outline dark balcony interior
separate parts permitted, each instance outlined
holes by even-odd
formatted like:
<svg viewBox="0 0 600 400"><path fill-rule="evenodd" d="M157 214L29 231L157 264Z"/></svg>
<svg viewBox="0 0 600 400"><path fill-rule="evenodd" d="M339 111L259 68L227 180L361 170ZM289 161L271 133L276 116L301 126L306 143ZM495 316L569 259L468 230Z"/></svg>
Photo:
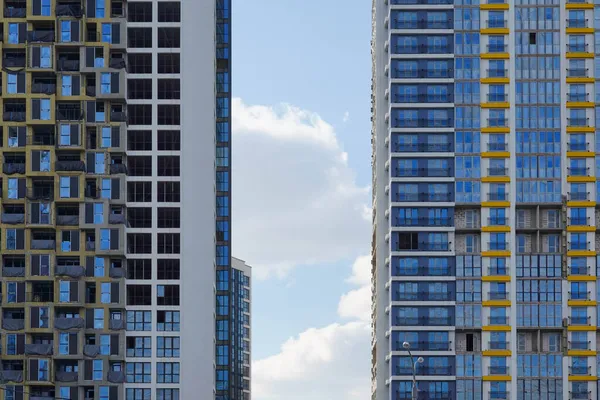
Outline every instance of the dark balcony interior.
<svg viewBox="0 0 600 400"><path fill-rule="evenodd" d="M85 189L85 197L90 198L99 198L100 194L100 189L97 184L97 180L95 179L88 179L86 180Z"/></svg>
<svg viewBox="0 0 600 400"><path fill-rule="evenodd" d="M51 43L55 41L55 33L54 24L50 22L42 21L37 21L33 23L33 30L29 31L27 35L27 38L29 42Z"/></svg>
<svg viewBox="0 0 600 400"><path fill-rule="evenodd" d="M83 113L80 102L62 102L57 104L56 120L60 120L79 121L83 119Z"/></svg>
<svg viewBox="0 0 600 400"><path fill-rule="evenodd" d="M73 225L71 226L79 225L79 204L68 204L57 206L56 225L66 226ZM80 265L79 263L72 265Z"/></svg>
<svg viewBox="0 0 600 400"><path fill-rule="evenodd" d="M54 302L54 286L53 282L32 282L32 287L31 292L27 293L27 301L32 302Z"/></svg>
<svg viewBox="0 0 600 400"><path fill-rule="evenodd" d="M95 127L90 127L86 129L86 138L87 136L86 145L86 149L96 149L97 147L97 131Z"/></svg>
<svg viewBox="0 0 600 400"><path fill-rule="evenodd" d="M46 400L55 399L55 389L47 386L30 386L29 393L29 399L34 400L38 399L41 400Z"/></svg>
<svg viewBox="0 0 600 400"><path fill-rule="evenodd" d="M26 157L25 153L18 152L20 153L14 153L4 153L4 158L3 169L4 173L9 174L16 174L14 173L25 174Z"/></svg>
<svg viewBox="0 0 600 400"><path fill-rule="evenodd" d="M109 68L120 69L126 69L126 58L125 53L124 53L120 51L111 51L110 55L109 56Z"/></svg>
<svg viewBox="0 0 600 400"><path fill-rule="evenodd" d="M127 122L127 116L126 114L124 105L119 103L111 103L110 110L110 118L112 122Z"/></svg>
<svg viewBox="0 0 600 400"><path fill-rule="evenodd" d="M88 304L95 304L96 302L97 287L95 282L86 282L85 285L85 303Z"/></svg>
<svg viewBox="0 0 600 400"><path fill-rule="evenodd" d="M119 0L111 0L111 17L116 18L122 18L126 16L125 9L123 1Z"/></svg>
<svg viewBox="0 0 600 400"><path fill-rule="evenodd" d="M6 0L4 6L4 18L22 18L26 17L26 0Z"/></svg>
<svg viewBox="0 0 600 400"><path fill-rule="evenodd" d="M23 380L24 364L24 360L2 360L1 363L0 369L2 372L2 374L6 380L11 380L17 382L22 382Z"/></svg>
<svg viewBox="0 0 600 400"><path fill-rule="evenodd" d="M26 111L27 109L25 100L13 99L9 101L8 100L4 102L3 118L5 121L22 122L26 121Z"/></svg>
<svg viewBox="0 0 600 400"><path fill-rule="evenodd" d="M96 249L96 242L95 231L91 230L93 231L86 231L85 234L85 245L86 251L92 251Z"/></svg>
<svg viewBox="0 0 600 400"><path fill-rule="evenodd" d="M3 55L3 62L2 66L6 68L6 67L13 68L24 68L26 65L26 54L24 50L16 50L10 49L12 50L4 50Z"/></svg>
<svg viewBox="0 0 600 400"><path fill-rule="evenodd" d="M56 93L56 77L52 75L48 74L40 74L33 75L32 81L31 92L38 94L46 94L50 95Z"/></svg>
<svg viewBox="0 0 600 400"><path fill-rule="evenodd" d="M2 315L3 323L8 320L17 321L24 321L25 317L25 314L24 309L10 308L4 308L2 311Z"/></svg>
<svg viewBox="0 0 600 400"><path fill-rule="evenodd" d="M57 154L56 169L58 171L85 171L85 165L84 161L82 161L79 153L70 151L65 151Z"/></svg>
<svg viewBox="0 0 600 400"><path fill-rule="evenodd" d="M53 126L47 126L39 125L37 126L33 126L33 135L28 137L28 144L38 146L55 146L55 134Z"/></svg>
<svg viewBox="0 0 600 400"><path fill-rule="evenodd" d="M124 157L121 155L112 154L111 156L110 173L113 174L126 174L127 172L127 167L125 162L124 161Z"/></svg>
<svg viewBox="0 0 600 400"><path fill-rule="evenodd" d="M83 15L83 8L82 4L80 0L57 0L56 4L55 13L57 17L64 16L68 17L81 18Z"/></svg>
<svg viewBox="0 0 600 400"><path fill-rule="evenodd" d="M97 24L95 23L87 23L86 29L87 31L87 42L100 42L99 37L97 29Z"/></svg>
<svg viewBox="0 0 600 400"><path fill-rule="evenodd" d="M25 206L22 204L17 204L13 205L9 204L4 204L2 207L1 221L5 224L23 224L25 217Z"/></svg>
<svg viewBox="0 0 600 400"><path fill-rule="evenodd" d="M57 56L57 65L58 71L80 71L80 54L78 49L61 49Z"/></svg>
<svg viewBox="0 0 600 400"><path fill-rule="evenodd" d="M32 186L26 190L28 191L27 196L28 198L34 200L49 200L53 199L54 195L54 182L52 178L37 178L32 180Z"/></svg>
<svg viewBox="0 0 600 400"><path fill-rule="evenodd" d="M56 265L59 266L80 266L81 262L79 257L65 256L57 256L56 259Z"/></svg>
<svg viewBox="0 0 600 400"><path fill-rule="evenodd" d="M52 345L53 343L53 336L52 334L44 333L37 333L31 335L31 343L34 344L47 344Z"/></svg>
<svg viewBox="0 0 600 400"><path fill-rule="evenodd" d="M36 250L55 250L56 246L56 232L53 230L35 229L37 230L31 229L31 249Z"/></svg>
<svg viewBox="0 0 600 400"><path fill-rule="evenodd" d="M25 276L25 256L10 256L4 255L2 258L3 267L2 268L3 276L6 277L12 276L21 277Z"/></svg>

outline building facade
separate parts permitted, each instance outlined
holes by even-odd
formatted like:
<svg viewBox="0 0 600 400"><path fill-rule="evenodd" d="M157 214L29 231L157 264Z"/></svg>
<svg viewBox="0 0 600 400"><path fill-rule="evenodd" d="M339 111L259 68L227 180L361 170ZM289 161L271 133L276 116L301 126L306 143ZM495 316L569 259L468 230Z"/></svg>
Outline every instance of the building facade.
<svg viewBox="0 0 600 400"><path fill-rule="evenodd" d="M374 400L412 399L412 362L403 344L408 341L413 356L425 359L415 367L420 399L598 399L597 315L599 238L595 233L600 223L597 209L600 143L595 135L600 91L596 81L600 65L599 49L600 7L590 0L373 0L373 62L373 257L372 261L373 299L372 391Z"/></svg>
<svg viewBox="0 0 600 400"><path fill-rule="evenodd" d="M230 227L231 210L231 7L230 0L0 0L1 99L2 215L0 222L1 285L0 332L0 399L19 400L31 398L137 400L176 400L182 398L249 399L249 269L232 270ZM232 319L226 326L215 322L215 314Z"/></svg>

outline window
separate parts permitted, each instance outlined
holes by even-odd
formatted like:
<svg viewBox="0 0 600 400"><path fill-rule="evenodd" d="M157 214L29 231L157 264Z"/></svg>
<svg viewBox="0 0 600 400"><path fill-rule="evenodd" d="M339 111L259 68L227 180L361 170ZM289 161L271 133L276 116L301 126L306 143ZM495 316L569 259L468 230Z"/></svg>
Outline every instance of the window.
<svg viewBox="0 0 600 400"><path fill-rule="evenodd" d="M228 390L229 388L229 371L225 370L217 370L216 373L216 390Z"/></svg>
<svg viewBox="0 0 600 400"><path fill-rule="evenodd" d="M157 305L179 305L180 303L179 285L157 285Z"/></svg>
<svg viewBox="0 0 600 400"><path fill-rule="evenodd" d="M152 54L144 53L128 53L128 73L133 74L152 74ZM132 4L137 4L136 2Z"/></svg>
<svg viewBox="0 0 600 400"><path fill-rule="evenodd" d="M126 365L126 375L127 383L151 383L151 363L132 362L128 362Z"/></svg>
<svg viewBox="0 0 600 400"><path fill-rule="evenodd" d="M101 198L106 199L111 199L111 196L112 182L110 178L103 178L101 181Z"/></svg>
<svg viewBox="0 0 600 400"><path fill-rule="evenodd" d="M110 73L101 73L101 94L109 94L112 92L111 87L111 80L112 74Z"/></svg>
<svg viewBox="0 0 600 400"><path fill-rule="evenodd" d="M152 105L147 104L143 105L139 104L135 105L129 104L128 107L128 116L130 125L152 125Z"/></svg>
<svg viewBox="0 0 600 400"><path fill-rule="evenodd" d="M104 329L104 309L94 309L94 329Z"/></svg>
<svg viewBox="0 0 600 400"><path fill-rule="evenodd" d="M180 53L158 53L158 74L180 74Z"/></svg>
<svg viewBox="0 0 600 400"><path fill-rule="evenodd" d="M180 27L158 27L158 48L169 48L171 49L176 48L180 48Z"/></svg>
<svg viewBox="0 0 600 400"><path fill-rule="evenodd" d="M128 253L133 254L150 254L152 251L152 242L150 233L127 233L127 245Z"/></svg>
<svg viewBox="0 0 600 400"><path fill-rule="evenodd" d="M218 295L216 299L216 309L217 315L222 316L230 315L229 314L229 296L225 295Z"/></svg>
<svg viewBox="0 0 600 400"><path fill-rule="evenodd" d="M6 334L6 347L7 345L6 351L6 355L17 355L17 335L15 334Z"/></svg>
<svg viewBox="0 0 600 400"><path fill-rule="evenodd" d="M180 233L159 233L157 238L158 254L180 254Z"/></svg>
<svg viewBox="0 0 600 400"><path fill-rule="evenodd" d="M158 156L158 176L180 176L180 160L179 156Z"/></svg>
<svg viewBox="0 0 600 400"><path fill-rule="evenodd" d="M69 334L67 333L60 333L59 336L59 354L62 355L68 355L69 353Z"/></svg>
<svg viewBox="0 0 600 400"><path fill-rule="evenodd" d="M101 381L103 377L103 360L93 360L93 380L96 381Z"/></svg>
<svg viewBox="0 0 600 400"><path fill-rule="evenodd" d="M126 390L126 400L151 400L151 389L143 389L135 388L137 389L129 388L127 389ZM129 5L134 4L139 4L137 3L129 3Z"/></svg>
<svg viewBox="0 0 600 400"><path fill-rule="evenodd" d="M180 368L179 363L173 363L169 362L165 363L159 362L157 365L157 383L179 383L179 370Z"/></svg>
<svg viewBox="0 0 600 400"><path fill-rule="evenodd" d="M128 47L133 48L152 48L152 28L134 28L128 27Z"/></svg>
<svg viewBox="0 0 600 400"><path fill-rule="evenodd" d="M70 282L66 281L60 281L59 284L59 292L60 290L59 297L59 302L69 302L70 300Z"/></svg>
<svg viewBox="0 0 600 400"><path fill-rule="evenodd" d="M127 357L152 357L151 337L126 337L127 343Z"/></svg>
<svg viewBox="0 0 600 400"><path fill-rule="evenodd" d="M179 400L179 389L157 389L157 400Z"/></svg>
<svg viewBox="0 0 600 400"><path fill-rule="evenodd" d="M102 23L101 27L102 31L101 30L102 36L102 42L107 43L113 43L113 25L109 23Z"/></svg>
<svg viewBox="0 0 600 400"><path fill-rule="evenodd" d="M157 313L157 331L180 331L180 311L163 311L159 310Z"/></svg>
<svg viewBox="0 0 600 400"><path fill-rule="evenodd" d="M71 21L69 20L67 21L61 21L61 41L66 43L71 42L72 39L71 34Z"/></svg>
<svg viewBox="0 0 600 400"><path fill-rule="evenodd" d="M106 304L110 304L111 302L111 283L101 283L101 303Z"/></svg>
<svg viewBox="0 0 600 400"><path fill-rule="evenodd" d="M166 105L158 104L158 125L180 125L180 105Z"/></svg>
<svg viewBox="0 0 600 400"><path fill-rule="evenodd" d="M180 259L157 259L157 278L160 280L176 280L180 279Z"/></svg>
<svg viewBox="0 0 600 400"><path fill-rule="evenodd" d="M71 196L71 190L70 185L71 181L71 177L67 177L61 176L60 179L60 197L63 198L70 198Z"/></svg>
<svg viewBox="0 0 600 400"><path fill-rule="evenodd" d="M127 262L128 263L127 270L127 279L147 280L151 279L151 260L147 259L128 259Z"/></svg>
<svg viewBox="0 0 600 400"><path fill-rule="evenodd" d="M128 3L128 12L127 16L128 18L128 22L152 22L152 2L148 1L146 2L132 2Z"/></svg>
<svg viewBox="0 0 600 400"><path fill-rule="evenodd" d="M217 329L216 327L217 335L217 340L220 341L224 341L229 340L229 321L227 320L218 320L216 321Z"/></svg>
<svg viewBox="0 0 600 400"><path fill-rule="evenodd" d="M110 346L110 335L100 335L100 354L103 355L110 355L111 351Z"/></svg>
<svg viewBox="0 0 600 400"><path fill-rule="evenodd" d="M158 99L180 99L180 79L158 79Z"/></svg>
<svg viewBox="0 0 600 400"><path fill-rule="evenodd" d="M152 151L152 131L142 130L128 130L127 134L128 140L128 150L139 151ZM160 130L159 132L159 138L160 136Z"/></svg>
<svg viewBox="0 0 600 400"><path fill-rule="evenodd" d="M181 22L181 11L180 2L171 1L169 2L158 2L158 22Z"/></svg>
<svg viewBox="0 0 600 400"><path fill-rule="evenodd" d="M17 23L9 23L8 26L9 24L8 33L9 31L8 42L10 44L17 44L20 42L19 33L19 24Z"/></svg>
<svg viewBox="0 0 600 400"><path fill-rule="evenodd" d="M94 224L102 224L104 223L103 212L103 203L93 203L92 208L93 206L93 218Z"/></svg>
<svg viewBox="0 0 600 400"><path fill-rule="evenodd" d="M100 249L103 250L110 250L111 248L111 230L109 229L100 229Z"/></svg>
<svg viewBox="0 0 600 400"><path fill-rule="evenodd" d="M152 99L152 79L128 79L127 85L128 91L128 99Z"/></svg>
<svg viewBox="0 0 600 400"><path fill-rule="evenodd" d="M157 357L173 357L177 358L180 357L180 337L166 337L158 336L157 339Z"/></svg>
<svg viewBox="0 0 600 400"><path fill-rule="evenodd" d="M166 181L168 182L162 182L158 181L158 202L180 202L180 182Z"/></svg>
<svg viewBox="0 0 600 400"><path fill-rule="evenodd" d="M217 346L216 347L216 364L220 366L224 366L228 365L229 355L229 346L225 345L219 345Z"/></svg>
<svg viewBox="0 0 600 400"><path fill-rule="evenodd" d="M127 311L127 331L151 331L152 327L152 317L151 319L152 311Z"/></svg>
<svg viewBox="0 0 600 400"><path fill-rule="evenodd" d="M152 305L151 285L127 285L127 305L139 305L148 306Z"/></svg>

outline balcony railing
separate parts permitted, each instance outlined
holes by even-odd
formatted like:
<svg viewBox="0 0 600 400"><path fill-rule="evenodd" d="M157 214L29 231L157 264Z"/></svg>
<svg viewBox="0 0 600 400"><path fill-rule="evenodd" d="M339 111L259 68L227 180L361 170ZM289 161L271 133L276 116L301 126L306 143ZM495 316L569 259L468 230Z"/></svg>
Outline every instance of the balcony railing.
<svg viewBox="0 0 600 400"><path fill-rule="evenodd" d="M590 196L590 193L588 192L572 192L570 193L569 194L569 200L578 201L582 201L589 200Z"/></svg>
<svg viewBox="0 0 600 400"><path fill-rule="evenodd" d="M507 52L508 50L508 46L504 44L488 44L487 47L487 52L492 53L500 53Z"/></svg>
<svg viewBox="0 0 600 400"><path fill-rule="evenodd" d="M569 394L569 399L574 400L591 400L591 391L570 391Z"/></svg>
<svg viewBox="0 0 600 400"><path fill-rule="evenodd" d="M504 291L491 291L489 292L488 293L488 300L504 300L508 299L508 295L510 294Z"/></svg>
<svg viewBox="0 0 600 400"><path fill-rule="evenodd" d="M455 297L453 292L434 293L428 292L411 293L409 292L396 292L393 297L395 301L453 301Z"/></svg>
<svg viewBox="0 0 600 400"><path fill-rule="evenodd" d="M492 375L509 375L509 367L507 366L489 366L489 374Z"/></svg>
<svg viewBox="0 0 600 400"><path fill-rule="evenodd" d="M45 94L55 94L56 92L56 84L44 83L34 83L31 85L31 89L32 93Z"/></svg>
<svg viewBox="0 0 600 400"><path fill-rule="evenodd" d="M567 44L567 52L588 52L588 44Z"/></svg>
<svg viewBox="0 0 600 400"><path fill-rule="evenodd" d="M504 217L489 217L488 220L488 225L495 226L504 226L508 224L508 218Z"/></svg>
<svg viewBox="0 0 600 400"><path fill-rule="evenodd" d="M488 93L487 98L489 103L490 102L506 102L508 98L508 95L504 93Z"/></svg>
<svg viewBox="0 0 600 400"><path fill-rule="evenodd" d="M591 292L589 291L577 291L573 292L569 291L568 294L570 300L591 300L592 296Z"/></svg>
<svg viewBox="0 0 600 400"><path fill-rule="evenodd" d="M488 345L490 350L505 350L510 349L510 343L507 341L490 341Z"/></svg>
<svg viewBox="0 0 600 400"><path fill-rule="evenodd" d="M496 391L490 391L489 394L489 398L493 400L509 400L510 398L510 392L506 391L500 391L494 390Z"/></svg>
<svg viewBox="0 0 600 400"><path fill-rule="evenodd" d="M591 322L591 317L589 316L581 316L583 317L575 316L570 316L572 317L568 317L569 323L570 325L589 326Z"/></svg>
<svg viewBox="0 0 600 400"><path fill-rule="evenodd" d="M422 325L429 326L447 326L452 324L452 318L448 317L396 317L395 319L396 325L405 326L418 326Z"/></svg>
<svg viewBox="0 0 600 400"><path fill-rule="evenodd" d="M589 100L589 94L587 93L568 93L567 96L567 100L571 102L588 102Z"/></svg>
<svg viewBox="0 0 600 400"><path fill-rule="evenodd" d="M57 17L62 16L68 16L72 17L79 18L83 16L83 10L80 4L57 4L55 9L55 13Z"/></svg>
<svg viewBox="0 0 600 400"><path fill-rule="evenodd" d="M508 144L506 143L488 143L487 145L488 151L507 151L508 149Z"/></svg>
<svg viewBox="0 0 600 400"><path fill-rule="evenodd" d="M573 266L569 267L569 275L581 275L586 276L590 274L590 267L588 266Z"/></svg>
<svg viewBox="0 0 600 400"><path fill-rule="evenodd" d="M569 224L572 225L589 226L590 222L590 217L570 217L569 219L568 217Z"/></svg>
<svg viewBox="0 0 600 400"><path fill-rule="evenodd" d="M488 121L488 127L508 127L508 119L504 118L488 118L487 123Z"/></svg>
<svg viewBox="0 0 600 400"><path fill-rule="evenodd" d="M568 245L568 249L571 250L590 250L590 243L588 242L569 242Z"/></svg>
<svg viewBox="0 0 600 400"><path fill-rule="evenodd" d="M489 325L509 325L509 317L507 316L489 316L488 319Z"/></svg>
<svg viewBox="0 0 600 400"><path fill-rule="evenodd" d="M392 143L392 152L452 152L452 143Z"/></svg>
<svg viewBox="0 0 600 400"><path fill-rule="evenodd" d="M396 226L451 226L452 220L451 218L437 218L419 217L417 218L396 218Z"/></svg>
<svg viewBox="0 0 600 400"><path fill-rule="evenodd" d="M488 193L487 197L489 201L508 201L509 198L509 194L507 193Z"/></svg>
<svg viewBox="0 0 600 400"><path fill-rule="evenodd" d="M447 168L446 169L442 168L396 168L395 171L394 177L452 177L453 175L451 170Z"/></svg>
<svg viewBox="0 0 600 400"><path fill-rule="evenodd" d="M14 7L10 6L12 7L5 7L4 10L4 17L7 18L25 18L26 16L26 8L24 7Z"/></svg>
<svg viewBox="0 0 600 400"><path fill-rule="evenodd" d="M508 275L508 273L509 269L506 267L489 267L488 270L488 275L495 276L504 276Z"/></svg>
<svg viewBox="0 0 600 400"><path fill-rule="evenodd" d="M569 348L573 350L586 350L590 349L591 345L591 341L569 341Z"/></svg>
<svg viewBox="0 0 600 400"><path fill-rule="evenodd" d="M506 28L508 27L507 20L495 19L490 20L486 21L486 24L487 28Z"/></svg>
<svg viewBox="0 0 600 400"><path fill-rule="evenodd" d="M392 102L395 103L451 103L453 100L452 96L448 94L441 94L437 95L429 94L420 94L422 95L414 94L394 94L392 97Z"/></svg>
<svg viewBox="0 0 600 400"><path fill-rule="evenodd" d="M585 19L575 18L577 19L567 19L567 27L570 28L584 28L588 27L588 21L589 20Z"/></svg>
<svg viewBox="0 0 600 400"><path fill-rule="evenodd" d="M453 4L453 0L392 0L389 2L393 5L448 5Z"/></svg>
<svg viewBox="0 0 600 400"><path fill-rule="evenodd" d="M451 46L443 45L436 46L426 45L396 45L393 49L393 54L446 54L450 53L452 49Z"/></svg>
<svg viewBox="0 0 600 400"><path fill-rule="evenodd" d="M54 296L52 291L36 291L34 292L27 292L26 295L26 301L29 302L39 303L42 302L53 302L54 300Z"/></svg>
<svg viewBox="0 0 600 400"><path fill-rule="evenodd" d="M411 345L417 346L412 350L423 351L451 351L451 347L452 343L451 341L420 341L415 343L411 342ZM403 341L395 341L395 351L404 351L403 346Z"/></svg>
<svg viewBox="0 0 600 400"><path fill-rule="evenodd" d="M585 68L571 68L567 69L567 77L587 77L589 69Z"/></svg>
<svg viewBox="0 0 600 400"><path fill-rule="evenodd" d="M3 118L5 121L22 122L26 120L26 112L14 111L5 111L3 114Z"/></svg>
<svg viewBox="0 0 600 400"><path fill-rule="evenodd" d="M590 149L589 143L568 143L568 150L571 151L589 151Z"/></svg>
<svg viewBox="0 0 600 400"><path fill-rule="evenodd" d="M399 267L394 270L394 276L452 276L454 273L454 268L440 266L442 267L427 267L407 268L405 267L401 268Z"/></svg>
<svg viewBox="0 0 600 400"><path fill-rule="evenodd" d="M508 168L496 167L490 167L492 168L488 168L488 176L507 176L508 174Z"/></svg>
<svg viewBox="0 0 600 400"><path fill-rule="evenodd" d="M568 170L568 175L571 176L589 176L589 168L585 167L569 167Z"/></svg>
<svg viewBox="0 0 600 400"><path fill-rule="evenodd" d="M451 20L441 21L417 20L403 20L395 19L391 21L391 28L394 29L453 29L454 26Z"/></svg>
<svg viewBox="0 0 600 400"><path fill-rule="evenodd" d="M578 376L587 375L591 375L591 366L569 366L569 374L572 375L580 375Z"/></svg>
<svg viewBox="0 0 600 400"><path fill-rule="evenodd" d="M55 34L53 30L35 30L37 31L32 31L28 32L28 41L31 42L45 42L50 43L55 41Z"/></svg>
<svg viewBox="0 0 600 400"><path fill-rule="evenodd" d="M487 72L487 77L494 78L503 77L507 77L508 75L508 70L506 69L500 69L496 68L494 69L488 69Z"/></svg>
<svg viewBox="0 0 600 400"><path fill-rule="evenodd" d="M83 119L83 111L79 109L62 109L58 108L56 112L56 120L60 120L79 121Z"/></svg>
<svg viewBox="0 0 600 400"><path fill-rule="evenodd" d="M432 68L420 69L403 69L395 68L392 72L392 77L395 78L453 78L453 69L436 69Z"/></svg>

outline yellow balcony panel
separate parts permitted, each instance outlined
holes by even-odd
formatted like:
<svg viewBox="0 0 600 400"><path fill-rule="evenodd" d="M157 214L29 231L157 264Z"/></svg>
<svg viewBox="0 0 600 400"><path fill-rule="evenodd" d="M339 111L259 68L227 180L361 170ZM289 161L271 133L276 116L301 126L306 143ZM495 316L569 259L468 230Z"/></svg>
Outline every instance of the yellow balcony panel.
<svg viewBox="0 0 600 400"><path fill-rule="evenodd" d="M510 54L507 52L500 52L496 53L484 53L480 54L480 58L483 59L510 59ZM593 59L593 55L592 53L592 57Z"/></svg>
<svg viewBox="0 0 600 400"><path fill-rule="evenodd" d="M500 275L496 275L492 276L482 276L481 279L484 282L510 282L511 278L510 276Z"/></svg>
<svg viewBox="0 0 600 400"><path fill-rule="evenodd" d="M481 203L481 207L510 207L510 202L508 201L487 201Z"/></svg>
<svg viewBox="0 0 600 400"><path fill-rule="evenodd" d="M568 350L567 356L572 356L579 357L577 356L587 357L585 356L591 357L595 357L597 354L597 352L593 350Z"/></svg>
<svg viewBox="0 0 600 400"><path fill-rule="evenodd" d="M498 356L503 356L510 357L512 354L513 353L509 350L484 350L482 353L483 356L493 357Z"/></svg>
<svg viewBox="0 0 600 400"><path fill-rule="evenodd" d="M594 28L589 28L585 27L579 28L571 28L567 27L566 29L566 33L569 34L593 34L594 32Z"/></svg>
<svg viewBox="0 0 600 400"><path fill-rule="evenodd" d="M594 133L595 131L595 127L585 126L567 126L567 133Z"/></svg>
<svg viewBox="0 0 600 400"><path fill-rule="evenodd" d="M597 228L595 227L597 226L567 226L567 231L570 232L595 232Z"/></svg>
<svg viewBox="0 0 600 400"><path fill-rule="evenodd" d="M482 78L480 79L480 83L485 84L509 84L510 82L510 78L506 77L489 77L487 78Z"/></svg>
<svg viewBox="0 0 600 400"><path fill-rule="evenodd" d="M566 79L566 83L594 83L595 79L592 77L567 77Z"/></svg>
<svg viewBox="0 0 600 400"><path fill-rule="evenodd" d="M574 183L581 182L594 182L596 181L596 177L592 176L567 176L567 182L576 182Z"/></svg>
<svg viewBox="0 0 600 400"><path fill-rule="evenodd" d="M596 105L592 102L573 102L567 101L566 103L566 107L569 108L592 108Z"/></svg>
<svg viewBox="0 0 600 400"><path fill-rule="evenodd" d="M507 109L510 108L510 103L508 102L489 102L487 103L480 103L480 107L484 109L499 108Z"/></svg>
<svg viewBox="0 0 600 400"><path fill-rule="evenodd" d="M596 307L597 305L597 301L593 300L568 300L568 306L581 307Z"/></svg>
<svg viewBox="0 0 600 400"><path fill-rule="evenodd" d="M575 275L569 275L567 278L568 281L573 282L595 282L597 278L596 276Z"/></svg>
<svg viewBox="0 0 600 400"><path fill-rule="evenodd" d="M509 28L483 28L481 29L480 30L480 34L485 35L508 35L509 33Z"/></svg>
<svg viewBox="0 0 600 400"><path fill-rule="evenodd" d="M508 127L482 127L481 129L481 133L508 133L510 132L510 128Z"/></svg>
<svg viewBox="0 0 600 400"><path fill-rule="evenodd" d="M596 331L596 326L589 326L581 325L583 326L575 325L573 326L568 326L567 329L569 331Z"/></svg>
<svg viewBox="0 0 600 400"><path fill-rule="evenodd" d="M510 232L510 227L508 226L485 226L481 228L482 233L483 232Z"/></svg>
<svg viewBox="0 0 600 400"><path fill-rule="evenodd" d="M580 151L567 151L567 157L588 157L592 158L595 157L595 153L594 152Z"/></svg>
<svg viewBox="0 0 600 400"><path fill-rule="evenodd" d="M512 380L512 377L508 375L502 375L494 376L496 375L493 375L489 376L484 376L482 377L483 381L500 381L507 382Z"/></svg>
<svg viewBox="0 0 600 400"><path fill-rule="evenodd" d="M577 3L573 2L575 3L567 3L565 6L566 9L592 9L594 8L594 4L590 3Z"/></svg>
<svg viewBox="0 0 600 400"><path fill-rule="evenodd" d="M510 257L511 253L509 250L491 250L487 251L483 251L481 252L481 256L486 257Z"/></svg>
<svg viewBox="0 0 600 400"><path fill-rule="evenodd" d="M505 325L489 325L487 326L482 326L482 330L484 331L503 332L507 332L511 331L511 326Z"/></svg>
<svg viewBox="0 0 600 400"><path fill-rule="evenodd" d="M586 207L594 207L596 206L596 202L594 201L568 201L567 203L567 207L579 207L577 208Z"/></svg>
<svg viewBox="0 0 600 400"><path fill-rule="evenodd" d="M571 374L568 378L569 381L595 381L598 379L597 376L575 376L571 376Z"/></svg>
<svg viewBox="0 0 600 400"><path fill-rule="evenodd" d="M510 182L510 177L506 176L486 176L488 177L483 177L482 176L481 181L485 183L498 183L496 182L502 183L506 183Z"/></svg>
<svg viewBox="0 0 600 400"><path fill-rule="evenodd" d="M570 257L594 257L598 254L597 253L596 251L586 250L571 250L567 251L567 256Z"/></svg>
<svg viewBox="0 0 600 400"><path fill-rule="evenodd" d="M566 54L566 58L594 58L594 53L584 52L567 52Z"/></svg>
<svg viewBox="0 0 600 400"><path fill-rule="evenodd" d="M497 152L482 152L481 155L482 158L509 158L510 156L510 152L499 151Z"/></svg>
<svg viewBox="0 0 600 400"><path fill-rule="evenodd" d="M509 300L485 300L487 301L482 301L482 306L487 307L510 307L511 305L511 301Z"/></svg>
<svg viewBox="0 0 600 400"><path fill-rule="evenodd" d="M509 4L480 4L480 10L508 10L509 8Z"/></svg>

